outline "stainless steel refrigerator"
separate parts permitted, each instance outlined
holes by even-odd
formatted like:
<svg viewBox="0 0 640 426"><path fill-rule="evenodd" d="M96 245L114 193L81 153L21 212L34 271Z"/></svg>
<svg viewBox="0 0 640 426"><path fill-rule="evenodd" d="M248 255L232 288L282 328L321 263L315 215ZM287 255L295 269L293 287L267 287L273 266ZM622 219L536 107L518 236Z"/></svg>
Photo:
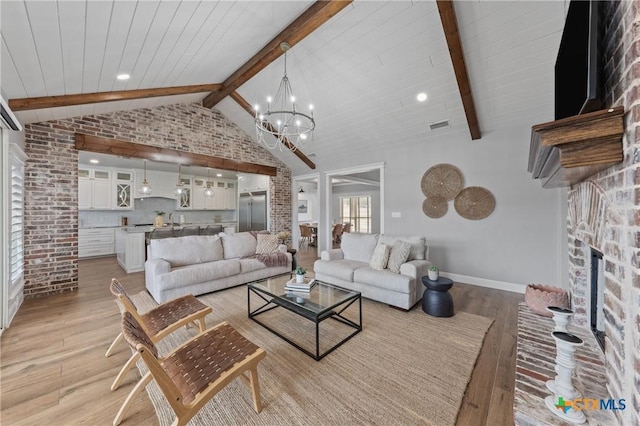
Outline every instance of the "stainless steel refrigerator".
<svg viewBox="0 0 640 426"><path fill-rule="evenodd" d="M266 192L256 192L252 193L248 193L240 194L239 201L239 232L248 231L258 231L267 229L267 213Z"/></svg>

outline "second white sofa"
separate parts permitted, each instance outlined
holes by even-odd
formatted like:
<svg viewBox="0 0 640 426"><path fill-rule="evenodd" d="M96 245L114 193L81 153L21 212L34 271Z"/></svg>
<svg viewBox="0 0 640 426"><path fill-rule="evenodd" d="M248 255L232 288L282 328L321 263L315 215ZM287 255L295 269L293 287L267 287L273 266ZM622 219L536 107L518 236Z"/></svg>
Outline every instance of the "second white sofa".
<svg viewBox="0 0 640 426"><path fill-rule="evenodd" d="M365 297L407 310L422 299L424 288L421 278L427 274L428 265L432 264L428 260L428 247L424 236L398 236L357 233L346 233L342 235L341 248L321 252L321 259L314 262L314 271L317 279L359 292ZM406 261L399 266L399 274L388 269L377 270L371 267L370 263L376 246L381 243L391 247L399 240L408 243L411 247Z"/></svg>

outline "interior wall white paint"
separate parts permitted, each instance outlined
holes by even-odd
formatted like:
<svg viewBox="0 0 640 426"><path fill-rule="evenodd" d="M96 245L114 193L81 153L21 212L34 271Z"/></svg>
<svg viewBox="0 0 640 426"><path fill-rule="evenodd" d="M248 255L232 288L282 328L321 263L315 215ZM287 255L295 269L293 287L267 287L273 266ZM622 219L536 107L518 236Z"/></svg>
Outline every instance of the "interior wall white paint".
<svg viewBox="0 0 640 426"><path fill-rule="evenodd" d="M317 192L313 192L305 189L305 193L298 193L297 196L298 201L303 200L307 200L307 213L298 213L298 222L318 222L318 217L319 209L318 196Z"/></svg>
<svg viewBox="0 0 640 426"><path fill-rule="evenodd" d="M420 141L394 147L393 151L363 151L358 159L359 164L385 161L385 234L418 234L426 236L430 249L430 258L441 270L483 280L505 282L524 286L529 283L541 283L558 285L561 258L560 249L564 245L559 230L566 223L566 215L561 212L559 189L543 189L539 181L533 180L527 170L530 128L522 127L504 129L483 133L481 140L471 141L466 127L453 134L449 133L443 140L426 144ZM453 201L449 201L449 212L441 219L431 219L422 213L423 194L420 185L423 174L430 167L440 163L451 163L463 172L466 186L481 186L490 190L496 198L496 208L487 219L476 221L464 219L455 212ZM320 172L328 163L332 169L353 166L353 159L332 159L326 163L318 161ZM401 212L402 218L391 218L391 211Z"/></svg>
<svg viewBox="0 0 640 426"><path fill-rule="evenodd" d="M380 219L379 215L380 207L380 189L370 185L359 185L334 186L332 190L332 213L331 220L335 223L340 221L340 208L339 199L342 197L371 196L371 223L372 233L380 233Z"/></svg>
<svg viewBox="0 0 640 426"><path fill-rule="evenodd" d="M16 131L4 129L5 137L6 135L6 140L8 144L14 144L18 147L23 151L25 150L25 135L24 131Z"/></svg>

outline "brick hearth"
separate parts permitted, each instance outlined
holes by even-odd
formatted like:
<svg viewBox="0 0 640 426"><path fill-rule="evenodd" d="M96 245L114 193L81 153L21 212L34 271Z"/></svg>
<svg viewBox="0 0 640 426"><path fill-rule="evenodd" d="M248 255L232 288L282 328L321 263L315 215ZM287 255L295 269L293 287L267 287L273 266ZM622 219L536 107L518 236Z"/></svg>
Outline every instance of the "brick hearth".
<svg viewBox="0 0 640 426"><path fill-rule="evenodd" d="M533 313L525 303L520 303L518 315L517 353L516 366L516 379L514 395L514 410L515 424L520 426L563 425L571 425L549 411L543 399L552 393L546 388L545 382L555 377L555 364L556 350L555 341L551 335L555 325L552 319ZM603 354L589 329L570 325L567 330L584 340L585 344L576 350L575 359L577 366L574 372L573 386L586 398L597 399L608 399L609 395L606 386L606 374ZM584 413L587 418L587 424L596 425L613 425L618 424L612 411L604 410L585 410Z"/></svg>

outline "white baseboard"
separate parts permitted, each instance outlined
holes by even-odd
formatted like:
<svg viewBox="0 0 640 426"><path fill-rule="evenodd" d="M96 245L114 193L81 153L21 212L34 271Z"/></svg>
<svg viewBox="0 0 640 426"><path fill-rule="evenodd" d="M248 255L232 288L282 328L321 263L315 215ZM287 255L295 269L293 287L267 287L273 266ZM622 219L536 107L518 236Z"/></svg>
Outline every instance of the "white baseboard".
<svg viewBox="0 0 640 426"><path fill-rule="evenodd" d="M442 275L451 279L455 282L480 286L494 289L507 291L524 294L525 293L526 285L493 280L486 279L475 277L441 271L441 275Z"/></svg>

